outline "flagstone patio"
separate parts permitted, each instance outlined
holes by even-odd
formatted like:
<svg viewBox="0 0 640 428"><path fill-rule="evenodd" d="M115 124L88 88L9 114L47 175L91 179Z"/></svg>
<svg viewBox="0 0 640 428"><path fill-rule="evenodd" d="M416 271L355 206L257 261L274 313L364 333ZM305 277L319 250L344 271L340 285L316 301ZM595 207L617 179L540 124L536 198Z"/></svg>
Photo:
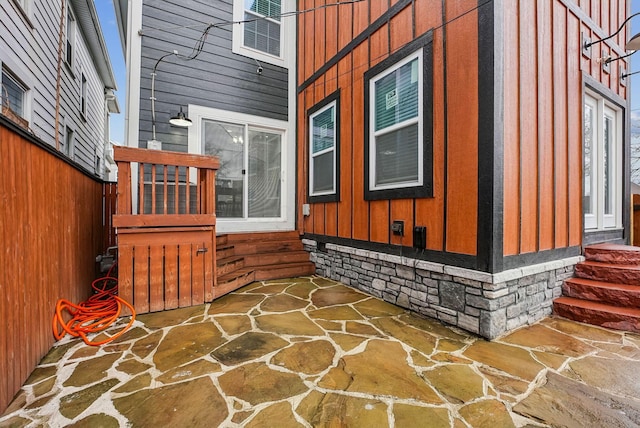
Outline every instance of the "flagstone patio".
<svg viewBox="0 0 640 428"><path fill-rule="evenodd" d="M114 343L101 347L90 347L78 340L62 340L43 359L0 420L0 426L139 427L271 427L422 427L597 426L619 427L640 425L640 336L588 326L561 319L550 318L491 342L422 318L333 281L315 276L254 283L207 305L139 316L133 328Z"/></svg>

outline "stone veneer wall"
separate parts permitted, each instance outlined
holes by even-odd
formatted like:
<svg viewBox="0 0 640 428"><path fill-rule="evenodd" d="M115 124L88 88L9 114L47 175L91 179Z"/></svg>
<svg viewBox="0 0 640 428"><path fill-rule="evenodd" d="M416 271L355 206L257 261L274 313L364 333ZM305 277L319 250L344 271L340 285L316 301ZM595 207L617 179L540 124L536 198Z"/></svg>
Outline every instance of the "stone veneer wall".
<svg viewBox="0 0 640 428"><path fill-rule="evenodd" d="M490 339L495 338L516 328L533 323L552 313L552 300L561 295L561 288L564 280L573 276L574 266L584 258L580 256L510 270L494 274L421 260L329 243L320 251L315 240L303 239L304 248L311 254L311 261L315 263L317 274L333 279L399 306Z"/></svg>

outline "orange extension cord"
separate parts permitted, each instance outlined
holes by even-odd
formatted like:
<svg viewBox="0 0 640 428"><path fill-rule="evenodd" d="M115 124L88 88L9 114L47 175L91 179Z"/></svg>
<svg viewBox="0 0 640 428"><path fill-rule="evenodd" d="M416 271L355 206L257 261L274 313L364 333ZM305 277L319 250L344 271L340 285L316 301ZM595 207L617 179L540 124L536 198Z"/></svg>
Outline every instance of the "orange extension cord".
<svg viewBox="0 0 640 428"><path fill-rule="evenodd" d="M86 344L94 346L100 346L116 339L129 329L135 320L135 311L131 305L117 295L118 289L117 278L110 275L117 264L113 264L106 276L93 281L92 287L95 292L88 300L77 305L63 299L58 300L53 319L53 334L57 341L69 334L74 337L81 337ZM93 342L88 339L88 335L99 332L108 328L118 319L122 309L122 305L128 307L132 314L129 323L118 333L101 341ZM65 310L72 316L68 323L64 321L63 314Z"/></svg>

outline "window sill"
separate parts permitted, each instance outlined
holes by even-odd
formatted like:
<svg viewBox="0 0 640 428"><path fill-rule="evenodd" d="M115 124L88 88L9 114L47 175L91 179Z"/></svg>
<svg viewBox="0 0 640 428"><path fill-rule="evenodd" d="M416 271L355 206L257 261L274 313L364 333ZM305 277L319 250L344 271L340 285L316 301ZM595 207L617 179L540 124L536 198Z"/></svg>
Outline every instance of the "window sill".
<svg viewBox="0 0 640 428"><path fill-rule="evenodd" d="M73 72L73 68L71 64L70 65L67 61L63 61L64 64L67 71L72 79L75 80L75 73Z"/></svg>

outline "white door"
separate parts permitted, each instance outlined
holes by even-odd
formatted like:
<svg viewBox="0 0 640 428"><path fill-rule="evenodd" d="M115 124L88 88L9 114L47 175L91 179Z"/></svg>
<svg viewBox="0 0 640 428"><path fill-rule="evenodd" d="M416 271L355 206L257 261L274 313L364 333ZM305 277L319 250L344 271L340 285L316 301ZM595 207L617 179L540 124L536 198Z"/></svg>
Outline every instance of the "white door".
<svg viewBox="0 0 640 428"><path fill-rule="evenodd" d="M585 230L601 230L621 227L622 218L621 214L622 156L622 135L621 112L612 104L594 94L585 94L584 111L583 148L584 157L583 172L583 201L584 223Z"/></svg>

